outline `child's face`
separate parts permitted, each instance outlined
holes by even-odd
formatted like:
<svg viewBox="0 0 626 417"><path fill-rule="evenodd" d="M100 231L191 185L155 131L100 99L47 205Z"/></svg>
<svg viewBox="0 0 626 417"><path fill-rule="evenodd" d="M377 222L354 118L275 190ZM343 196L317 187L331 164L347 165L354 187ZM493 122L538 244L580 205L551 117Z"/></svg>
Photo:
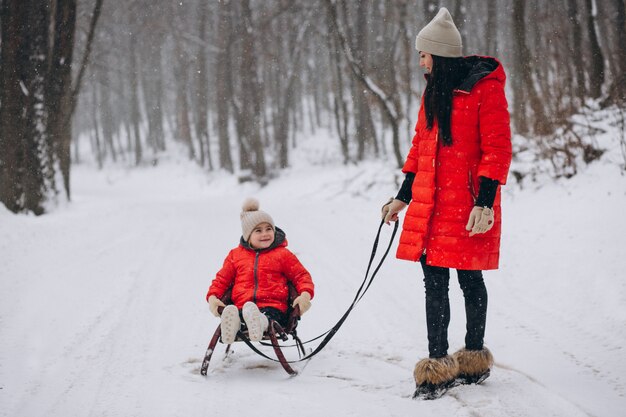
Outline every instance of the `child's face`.
<svg viewBox="0 0 626 417"><path fill-rule="evenodd" d="M269 247L273 243L275 236L274 228L268 223L261 223L254 228L250 236L249 241L250 246L256 249L264 249Z"/></svg>

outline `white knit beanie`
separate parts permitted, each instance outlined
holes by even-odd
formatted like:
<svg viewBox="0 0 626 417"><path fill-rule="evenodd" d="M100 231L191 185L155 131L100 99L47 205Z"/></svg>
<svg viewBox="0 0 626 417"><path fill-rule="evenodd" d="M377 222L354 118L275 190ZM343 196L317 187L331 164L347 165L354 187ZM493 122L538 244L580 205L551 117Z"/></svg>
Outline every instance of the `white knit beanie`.
<svg viewBox="0 0 626 417"><path fill-rule="evenodd" d="M255 227L260 224L265 222L270 224L275 229L275 225L273 219L269 214L263 211L259 210L260 205L258 200L252 198L248 198L243 203L241 215L242 235L245 241L248 241L251 234Z"/></svg>
<svg viewBox="0 0 626 417"><path fill-rule="evenodd" d="M448 57L453 58L462 56L462 41L460 33L455 25L449 12L446 8L441 8L437 14L418 34L416 38L416 49L419 51L442 57Z"/></svg>

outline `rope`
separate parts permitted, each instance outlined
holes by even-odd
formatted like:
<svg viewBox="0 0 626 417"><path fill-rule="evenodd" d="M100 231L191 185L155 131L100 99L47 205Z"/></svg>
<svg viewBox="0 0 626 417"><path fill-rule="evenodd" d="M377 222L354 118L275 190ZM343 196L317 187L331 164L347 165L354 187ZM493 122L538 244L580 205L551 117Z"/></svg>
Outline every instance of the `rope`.
<svg viewBox="0 0 626 417"><path fill-rule="evenodd" d="M368 278L370 269L377 251L380 235L384 220L382 220L379 226L366 272L363 280L351 304L343 315L339 320L332 328L318 336L303 343L305 344L325 336L321 343L308 355L298 360L290 361L286 363L294 363L310 359L321 351L335 335L343 324L355 306L363 297L369 288L382 265L388 254L396 234L400 222L395 222L393 231L388 245L382 257L369 280ZM276 362L281 361L268 356L256 348L245 335L239 332L238 335L253 351L263 357Z"/></svg>

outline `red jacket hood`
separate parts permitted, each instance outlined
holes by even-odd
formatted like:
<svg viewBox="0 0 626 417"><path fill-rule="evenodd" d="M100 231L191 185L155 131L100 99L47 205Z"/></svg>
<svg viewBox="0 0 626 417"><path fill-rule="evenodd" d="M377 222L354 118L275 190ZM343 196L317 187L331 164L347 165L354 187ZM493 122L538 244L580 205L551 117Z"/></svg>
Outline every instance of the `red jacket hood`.
<svg viewBox="0 0 626 417"><path fill-rule="evenodd" d="M464 58L469 67L468 73L465 79L457 89L457 90L469 93L472 89L479 81L491 79L504 83L506 79L506 76L503 67L499 61L495 58L487 56L469 56Z"/></svg>

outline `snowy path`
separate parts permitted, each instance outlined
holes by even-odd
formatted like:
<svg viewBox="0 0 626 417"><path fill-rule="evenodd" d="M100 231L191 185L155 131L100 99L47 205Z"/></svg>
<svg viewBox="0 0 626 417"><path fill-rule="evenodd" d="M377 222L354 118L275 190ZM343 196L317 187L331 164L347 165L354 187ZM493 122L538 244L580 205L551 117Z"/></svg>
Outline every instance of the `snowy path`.
<svg viewBox="0 0 626 417"><path fill-rule="evenodd" d="M99 416L201 416L217 413L225 416L264 412L274 415L401 416L619 416L626 407L626 321L623 247L626 223L621 216L626 198L624 178L607 185L597 182L604 170L560 186L508 194L502 269L486 274L490 301L487 341L497 360L491 377L483 386L457 387L439 401L413 401L412 367L426 352L423 294L419 266L395 260L392 253L371 290L326 349L306 365L298 377L290 379L278 364L259 358L244 345L236 345L232 356L223 360L223 347L218 347L206 379L199 375L200 360L217 322L202 299L207 287L229 249L237 243L239 206L244 198L253 194L286 232L291 248L313 274L317 293L312 309L301 322L300 335L305 340L329 328L347 308L363 276L377 225L378 206L394 188L373 187L365 197L345 190L368 189L367 180L377 175L377 167L305 172L277 181L259 192L251 186L235 187L232 179L218 178L207 185L204 175L190 167L169 166L128 173L96 173L80 166L75 173L75 202L44 218L13 216L0 210L0 417ZM464 324L462 298L454 273L451 285L452 319L450 331L451 352L462 345ZM533 215L540 205L543 217L538 222Z"/></svg>

